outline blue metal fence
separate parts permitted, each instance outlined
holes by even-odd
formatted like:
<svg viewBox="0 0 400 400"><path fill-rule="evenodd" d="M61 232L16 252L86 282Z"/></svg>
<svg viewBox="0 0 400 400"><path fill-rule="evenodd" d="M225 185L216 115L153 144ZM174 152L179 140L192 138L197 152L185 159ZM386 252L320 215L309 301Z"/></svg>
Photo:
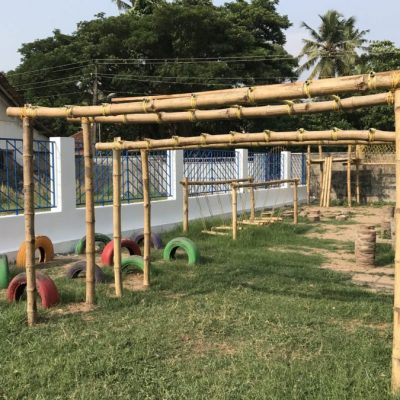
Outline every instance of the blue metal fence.
<svg viewBox="0 0 400 400"><path fill-rule="evenodd" d="M239 171L240 153L234 150L195 149L197 150L184 150L184 175L190 181L213 181L235 179L239 178ZM189 186L189 195L197 195L207 193L215 193L226 192L230 190L230 185L224 184L213 184L215 185Z"/></svg>
<svg viewBox="0 0 400 400"><path fill-rule="evenodd" d="M282 159L280 150L275 151L263 152L256 152L252 150L249 150L248 157L248 165L249 175L254 178L254 182L263 182L265 181L281 179L282 167Z"/></svg>
<svg viewBox="0 0 400 400"><path fill-rule="evenodd" d="M132 203L143 199L142 181L142 173L140 155L138 152L125 151L121 155L121 201L124 203ZM150 192L152 199L171 197L171 171L170 152L150 152L149 157L149 178ZM94 165L94 196L96 205L104 205L111 204L113 200L112 161L112 151L96 151L93 159ZM81 206L85 205L84 177L84 159L81 148L77 146L75 155L76 175L76 193L77 205Z"/></svg>
<svg viewBox="0 0 400 400"><path fill-rule="evenodd" d="M306 154L304 153L291 153L291 178L297 178L300 180L300 184L305 184L306 182Z"/></svg>
<svg viewBox="0 0 400 400"><path fill-rule="evenodd" d="M0 215L13 213L18 214L24 211L23 178L23 143L21 139L1 139L0 140ZM48 209L56 206L54 182L54 142L47 141L33 140L33 147L34 187L34 201L36 209Z"/></svg>

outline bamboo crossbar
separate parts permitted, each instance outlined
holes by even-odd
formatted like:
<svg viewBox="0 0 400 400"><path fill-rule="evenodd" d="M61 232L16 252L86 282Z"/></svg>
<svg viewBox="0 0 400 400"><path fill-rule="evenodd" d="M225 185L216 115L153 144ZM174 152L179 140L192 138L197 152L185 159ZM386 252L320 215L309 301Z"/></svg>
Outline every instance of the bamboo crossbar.
<svg viewBox="0 0 400 400"><path fill-rule="evenodd" d="M236 182L247 182L253 179L250 176L249 178L233 179L224 180L206 181L180 181L181 186L182 185L189 185L187 186L194 185L202 186L205 185L213 185L230 184Z"/></svg>
<svg viewBox="0 0 400 400"><path fill-rule="evenodd" d="M260 118L289 115L302 114L308 114L333 111L349 110L364 107L374 106L386 104L392 104L392 92L362 96L358 96L341 99L336 96L330 101L294 103L289 101L281 105L274 105L247 107L234 106L227 108L212 110L203 110L195 109L187 111L173 112L156 112L131 114L111 116L99 116L90 118L91 122L110 124L157 124L183 122L190 122L220 120L235 120ZM79 123L81 118L68 118L69 122Z"/></svg>
<svg viewBox="0 0 400 400"><path fill-rule="evenodd" d="M270 186L287 183L293 183L299 182L299 179L295 178L297 179L291 179L275 180L263 182L251 183L247 183L239 184L231 183L232 187L237 188L252 188Z"/></svg>
<svg viewBox="0 0 400 400"><path fill-rule="evenodd" d="M362 92L379 89L394 90L400 86L400 70L391 71L308 81L304 82L287 83L230 89L223 92L209 92L205 94L198 93L176 98L156 99L150 97L138 102L109 104L86 106L68 106L55 108L26 106L22 107L8 107L7 116L20 117L29 117L34 118L39 117L54 118L87 117L139 113L147 113L165 111L191 110L205 108L217 108L229 105L244 104L252 105L261 102L307 98L318 96L331 95L354 92Z"/></svg>
<svg viewBox="0 0 400 400"><path fill-rule="evenodd" d="M266 143L272 143L293 142L290 144L309 144L314 141L326 141L335 143L339 146L341 140L354 142L355 140L371 143L376 141L385 142L394 142L395 138L394 132L388 132L374 129L361 131L353 130L335 130L317 131L307 131L301 130L294 132L278 132L266 131L258 133L244 133L232 132L229 134L215 135L203 134L199 136L187 137L181 137L175 136L171 138L163 139L149 139L138 141L121 141L109 143L96 143L96 150L138 150L142 149L153 150L171 149L196 147L221 144L228 145L239 145L243 143L250 144L253 142Z"/></svg>

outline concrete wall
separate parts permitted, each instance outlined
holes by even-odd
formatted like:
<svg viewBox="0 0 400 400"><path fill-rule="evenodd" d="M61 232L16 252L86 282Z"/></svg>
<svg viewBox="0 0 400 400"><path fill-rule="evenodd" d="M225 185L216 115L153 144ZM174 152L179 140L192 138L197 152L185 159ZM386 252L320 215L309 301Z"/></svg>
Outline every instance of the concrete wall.
<svg viewBox="0 0 400 400"><path fill-rule="evenodd" d="M48 212L37 213L35 217L35 234L49 236L54 243L56 252L62 253L73 251L74 246L79 239L85 235L85 209L76 207L74 147L73 138L51 138L55 143L55 186L57 207ZM159 231L167 229L182 222L182 186L176 183L183 179L183 151L171 152L172 196L167 200L152 201L152 228ZM0 232L4 233L0 242L0 253L6 253L11 259L15 257L17 250L24 238L24 219L23 215L0 216ZM189 216L191 220L201 218L200 204L203 211L208 209L209 203L213 215L221 214L221 203L226 214L231 211L231 198L230 193L216 195L209 195L207 202L205 196L191 197L189 203ZM286 187L256 190L256 208L276 207L292 203L292 188ZM142 203L122 204L122 229L124 236L129 236L135 231L143 228L143 210ZM112 235L112 206L95 207L96 232ZM240 150L243 161L240 166L239 177L247 177L247 150ZM303 201L306 196L305 186L299 186L299 200ZM290 153L286 152L285 161L290 172ZM249 196L243 196L245 206L249 208ZM239 211L242 204L240 199L239 204ZM288 173L283 173L286 178Z"/></svg>

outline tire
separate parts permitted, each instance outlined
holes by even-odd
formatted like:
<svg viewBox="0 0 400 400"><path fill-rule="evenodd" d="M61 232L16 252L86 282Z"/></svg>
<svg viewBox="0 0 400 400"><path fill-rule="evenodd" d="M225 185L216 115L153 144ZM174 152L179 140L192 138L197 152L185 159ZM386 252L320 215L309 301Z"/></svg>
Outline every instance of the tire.
<svg viewBox="0 0 400 400"><path fill-rule="evenodd" d="M37 292L41 299L41 303L43 308L48 308L56 304L60 301L59 293L55 284L51 278L39 272L36 272L36 286ZM26 273L20 273L12 279L8 287L7 292L7 298L9 302L16 302L20 300L23 294L26 287Z"/></svg>
<svg viewBox="0 0 400 400"><path fill-rule="evenodd" d="M50 239L46 236L35 236L35 251L39 249L40 255L39 263L46 263L54 259L54 248L52 243ZM25 268L26 264L26 242L23 242L20 247L17 254L16 261L16 266L21 268Z"/></svg>
<svg viewBox="0 0 400 400"><path fill-rule="evenodd" d="M81 273L86 273L86 261L80 261L75 263L67 269L66 273L66 277L73 279L78 278ZM98 265L95 265L95 282L98 283L102 283L106 282L106 277L104 273Z"/></svg>
<svg viewBox="0 0 400 400"><path fill-rule="evenodd" d="M165 247L163 255L164 260L169 261L173 260L175 258L175 254L178 248L184 250L188 257L188 265L193 265L198 263L200 259L200 254L197 245L191 240L187 238L183 237L179 237L171 240Z"/></svg>
<svg viewBox="0 0 400 400"><path fill-rule="evenodd" d="M151 245L156 249L161 249L164 247L163 244L161 237L156 233L151 232ZM143 229L133 236L133 240L139 245L143 242L144 238L144 234Z"/></svg>
<svg viewBox="0 0 400 400"><path fill-rule="evenodd" d="M85 236L76 244L75 249L75 253L79 255L80 254L84 254L86 249L86 236ZM109 237L103 234L99 233L95 233L95 241L104 243L104 245L107 245L111 240Z"/></svg>
<svg viewBox="0 0 400 400"><path fill-rule="evenodd" d="M101 255L101 259L102 265L107 266L112 266L114 262L113 260L114 254L114 241L112 240L105 246ZM135 241L128 239L122 239L121 242L121 248L125 248L129 250L130 255L136 255L141 256L141 252L140 248Z"/></svg>
<svg viewBox="0 0 400 400"><path fill-rule="evenodd" d="M0 255L0 289L7 289L9 283L10 277L9 267L8 263L8 259L6 255Z"/></svg>
<svg viewBox="0 0 400 400"><path fill-rule="evenodd" d="M144 261L142 257L141 256L133 255L134 256L127 257L123 259L122 260L121 265L121 269L123 273L133 273L138 272L143 273L144 267Z"/></svg>

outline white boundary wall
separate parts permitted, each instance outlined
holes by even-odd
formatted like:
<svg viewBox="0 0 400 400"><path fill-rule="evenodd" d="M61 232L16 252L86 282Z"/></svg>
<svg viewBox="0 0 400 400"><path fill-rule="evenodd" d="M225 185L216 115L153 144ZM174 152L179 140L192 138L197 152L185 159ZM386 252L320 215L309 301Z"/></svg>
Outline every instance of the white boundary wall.
<svg viewBox="0 0 400 400"><path fill-rule="evenodd" d="M51 138L55 143L55 173L56 207L48 212L38 212L35 217L35 235L46 235L53 241L56 252L61 253L72 252L77 241L85 235L85 208L76 208L75 167L75 155L74 142L72 138ZM171 191L172 195L169 199L152 201L151 206L152 227L157 231L165 230L182 223L182 205L183 197L182 188L179 183L183 178L183 150L171 151ZM20 245L24 239L24 215L7 215L0 218L0 254L7 254L12 261ZM204 196L191 197L189 201L189 218L193 220L201 217L199 202L203 211L207 217L209 204L214 216L221 214L221 202L225 213L229 213L231 209L231 193L208 195L208 205ZM277 207L292 203L293 197L292 189L288 186L279 188L263 189L256 191L256 208ZM123 204L121 211L123 236L129 236L134 232L143 228L143 208L141 203ZM96 207L95 213L96 225L96 232L112 235L112 205ZM248 177L247 160L247 150L240 149L240 159L243 160L240 166L238 178ZM303 201L307 198L305 186L299 186L299 202ZM285 151L285 170L290 171L290 153ZM242 205L241 194L239 194L238 207L240 212ZM249 196L244 196L244 201L248 209ZM286 178L290 172L285 172L281 176Z"/></svg>

